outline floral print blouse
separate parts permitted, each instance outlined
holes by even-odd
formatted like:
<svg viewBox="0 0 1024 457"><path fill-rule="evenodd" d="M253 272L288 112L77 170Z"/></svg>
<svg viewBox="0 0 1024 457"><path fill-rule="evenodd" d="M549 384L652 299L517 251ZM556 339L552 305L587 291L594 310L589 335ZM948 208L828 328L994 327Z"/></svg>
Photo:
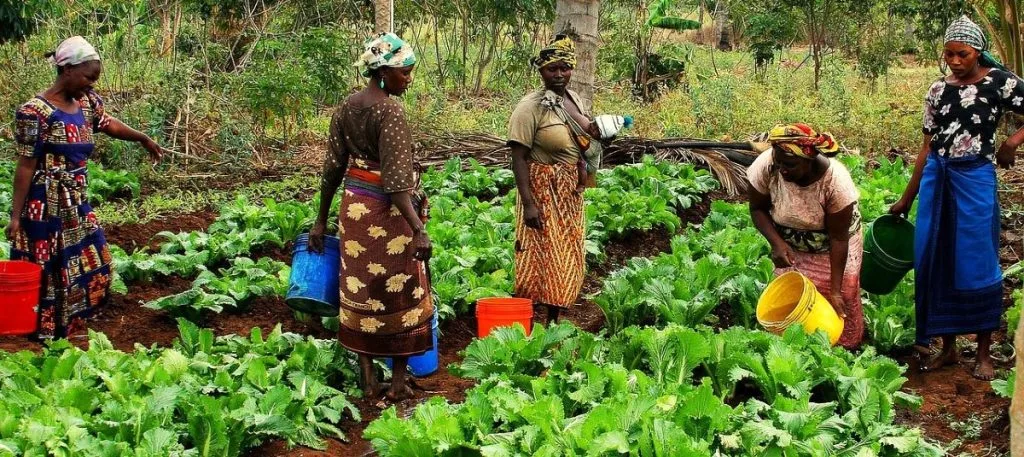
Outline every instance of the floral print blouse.
<svg viewBox="0 0 1024 457"><path fill-rule="evenodd" d="M925 98L923 134L932 135L931 149L941 157L956 158L980 155L992 161L996 148L996 130L1002 115L1008 110L1024 115L1024 81L1012 73L998 69L991 69L986 77L974 84L961 86L948 83L942 78L932 84Z"/></svg>

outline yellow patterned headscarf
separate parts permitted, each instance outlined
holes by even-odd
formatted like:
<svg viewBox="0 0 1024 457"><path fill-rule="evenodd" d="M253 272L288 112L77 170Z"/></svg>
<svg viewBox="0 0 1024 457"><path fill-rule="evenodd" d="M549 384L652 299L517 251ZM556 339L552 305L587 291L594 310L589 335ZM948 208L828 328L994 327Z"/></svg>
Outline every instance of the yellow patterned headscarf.
<svg viewBox="0 0 1024 457"><path fill-rule="evenodd" d="M563 35L557 35L554 40L541 50L538 55L532 60L532 64L538 69L552 63L561 61L566 63L570 68L574 68L577 62L575 52L575 45L570 37Z"/></svg>
<svg viewBox="0 0 1024 457"><path fill-rule="evenodd" d="M821 154L831 158L839 153L839 145L831 134L826 132L818 133L806 124L800 123L785 125L778 125L769 131L768 140L773 146L800 157L809 159Z"/></svg>

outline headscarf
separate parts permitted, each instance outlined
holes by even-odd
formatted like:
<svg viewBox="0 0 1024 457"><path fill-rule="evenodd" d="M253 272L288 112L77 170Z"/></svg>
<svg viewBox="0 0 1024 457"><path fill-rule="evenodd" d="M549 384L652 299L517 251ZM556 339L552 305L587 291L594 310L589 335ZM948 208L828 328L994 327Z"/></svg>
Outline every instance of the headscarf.
<svg viewBox="0 0 1024 457"><path fill-rule="evenodd" d="M979 62L982 66L990 68L997 68L1003 70L1008 70L988 51L989 43L981 27L974 22L966 15L963 15L948 26L944 36L944 43L955 42L960 42L972 47L981 53Z"/></svg>
<svg viewBox="0 0 1024 457"><path fill-rule="evenodd" d="M73 36L61 42L53 53L47 57L51 63L59 67L63 67L69 65L76 65L90 61L99 61L100 57L94 47L81 36Z"/></svg>
<svg viewBox="0 0 1024 457"><path fill-rule="evenodd" d="M577 62L575 52L575 45L571 38L565 35L556 35L555 39L542 49L536 57L532 59L531 63L538 69L552 63L561 61L566 63L570 68L574 68Z"/></svg>
<svg viewBox="0 0 1024 457"><path fill-rule="evenodd" d="M389 32L380 34L364 43L365 51L353 65L364 69L360 73L365 77L369 77L371 71L384 67L404 67L416 64L416 58L411 46L393 33Z"/></svg>
<svg viewBox="0 0 1024 457"><path fill-rule="evenodd" d="M778 147L784 151L805 159L811 159L821 154L831 158L839 153L839 145L831 134L826 132L818 133L806 124L800 123L786 125L779 125L770 130L768 140L774 147Z"/></svg>

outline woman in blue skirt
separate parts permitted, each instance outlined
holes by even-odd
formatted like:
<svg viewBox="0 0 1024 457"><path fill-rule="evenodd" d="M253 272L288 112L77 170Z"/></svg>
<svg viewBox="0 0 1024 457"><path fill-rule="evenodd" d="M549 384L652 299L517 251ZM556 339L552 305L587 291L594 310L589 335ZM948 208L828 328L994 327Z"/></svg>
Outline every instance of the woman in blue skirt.
<svg viewBox="0 0 1024 457"><path fill-rule="evenodd" d="M951 74L934 82L925 97L924 140L912 177L901 199L889 209L891 214L907 214L920 190L920 199L915 237L916 319L917 351L928 354L930 338L940 336L943 340L942 352L921 364L922 371L932 370L958 362L955 339L960 334L977 334L978 354L973 376L987 381L995 376L990 354L991 332L999 327L1002 310L1002 276L999 260L1000 216L993 159L1004 169L1014 164L1016 150L1024 141L1024 128L1017 131L996 148L996 132L1000 119L1008 111L1024 114L1024 81L1000 65L987 51L987 41L980 27L964 15L946 30L943 58Z"/></svg>

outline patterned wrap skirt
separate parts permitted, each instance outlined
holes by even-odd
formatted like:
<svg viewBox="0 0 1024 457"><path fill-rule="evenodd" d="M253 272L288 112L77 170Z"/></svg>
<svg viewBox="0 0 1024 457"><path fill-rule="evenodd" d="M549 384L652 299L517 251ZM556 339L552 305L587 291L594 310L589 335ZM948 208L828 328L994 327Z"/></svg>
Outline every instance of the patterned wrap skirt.
<svg viewBox="0 0 1024 457"><path fill-rule="evenodd" d="M584 230L585 217L583 196L575 192L578 182L578 171L576 163L548 165L530 162L530 184L532 193L540 214L542 229L534 229L526 226L523 219L523 204L517 200L515 258L515 296L532 299L536 303L568 308L577 302L582 286L585 272Z"/></svg>
<svg viewBox="0 0 1024 457"><path fill-rule="evenodd" d="M341 300L339 340L342 345L355 352L375 356L406 356L424 352L432 348L431 324L434 308L426 263L415 259L412 228L380 186L379 167L371 162L359 160L366 168L350 167L346 175L339 217L339 234L341 241L340 295ZM426 221L427 205L424 197L413 198L422 219Z"/></svg>
<svg viewBox="0 0 1024 457"><path fill-rule="evenodd" d="M38 337L48 339L65 337L83 328L85 319L107 301L112 275L112 258L102 229L86 197L88 173L84 160L71 163L63 154L47 154L33 176L22 215L22 229L12 240L11 259L29 261L41 265L42 271Z"/></svg>
<svg viewBox="0 0 1024 457"><path fill-rule="evenodd" d="M844 322L844 328L840 338L838 344L846 348L855 348L861 344L864 332L864 318L860 290L860 272L863 259L863 233L859 231L850 237L847 263L842 282L842 298L845 303L845 309L847 316ZM827 299L831 293L831 260L829 252L817 253L804 252L794 248L794 261L792 267L784 268L778 268L774 271L777 276L793 270L802 274L812 281L818 291Z"/></svg>

